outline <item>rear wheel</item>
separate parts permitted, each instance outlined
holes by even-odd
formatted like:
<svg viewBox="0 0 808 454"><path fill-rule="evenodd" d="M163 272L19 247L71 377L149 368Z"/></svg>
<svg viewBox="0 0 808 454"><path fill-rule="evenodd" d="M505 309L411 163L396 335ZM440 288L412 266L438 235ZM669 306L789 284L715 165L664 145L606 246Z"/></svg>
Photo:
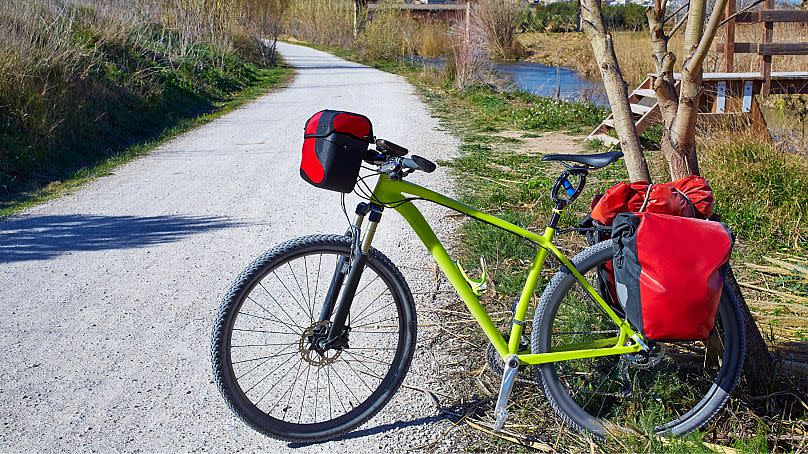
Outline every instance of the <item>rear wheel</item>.
<svg viewBox="0 0 808 454"><path fill-rule="evenodd" d="M377 413L392 397L404 379L413 355L416 335L416 315L411 293L400 271L381 252L371 249L346 323L345 342L333 348L322 348L320 342L330 326L329 320L319 321L320 312L337 264L351 255L351 243L348 237L319 235L296 239L280 245L260 257L241 274L222 302L212 335L212 359L214 376L221 393L233 412L253 428L269 436L287 441L310 442L328 439L356 428Z"/></svg>
<svg viewBox="0 0 808 454"><path fill-rule="evenodd" d="M745 342L741 313L735 295L725 286L713 334L706 342L651 343L651 352L558 362L538 366L545 394L557 413L571 426L601 436L620 428L665 434L684 434L696 430L711 419L724 405L737 384L743 364ZM563 269L554 276L541 297L534 321L532 336L532 352L546 353L556 346L617 336L618 328L569 272ZM612 258L612 242L608 240L588 248L572 260L577 270L596 288L606 288L599 284L598 269Z"/></svg>

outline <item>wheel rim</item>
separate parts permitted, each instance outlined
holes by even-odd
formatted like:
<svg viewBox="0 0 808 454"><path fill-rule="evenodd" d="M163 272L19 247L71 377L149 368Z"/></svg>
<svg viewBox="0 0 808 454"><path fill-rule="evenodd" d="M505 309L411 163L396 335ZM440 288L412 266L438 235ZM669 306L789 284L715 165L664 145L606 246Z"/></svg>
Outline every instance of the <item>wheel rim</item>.
<svg viewBox="0 0 808 454"><path fill-rule="evenodd" d="M737 330L724 328L736 323L730 304L721 303L713 336L706 342L693 342L653 344L654 354L611 356L560 362L542 366L542 374L550 378L545 385L556 400L561 412L574 419L575 424L598 433L612 431L619 427L635 429L645 432L661 432L684 433L695 429L712 416L717 397L722 405L724 396L736 382L730 362L739 360L733 357L739 341ZM614 336L619 332L616 326L576 280L560 303L556 305L550 318L549 335L544 336L544 348ZM594 268L583 275L593 284L601 284ZM602 284L594 287L605 288Z"/></svg>
<svg viewBox="0 0 808 454"><path fill-rule="evenodd" d="M241 296L227 331L225 350L228 375L245 409L255 417L271 418L279 430L311 432L334 429L335 425L350 423L370 410L373 404L387 389L401 363L405 341L405 318L402 305L389 277L370 261L363 272L346 326L350 327L348 349L317 351L312 346L311 338L318 331L327 330L327 324L317 320L337 259L348 255L346 250L324 250L319 250L297 254L259 276Z"/></svg>

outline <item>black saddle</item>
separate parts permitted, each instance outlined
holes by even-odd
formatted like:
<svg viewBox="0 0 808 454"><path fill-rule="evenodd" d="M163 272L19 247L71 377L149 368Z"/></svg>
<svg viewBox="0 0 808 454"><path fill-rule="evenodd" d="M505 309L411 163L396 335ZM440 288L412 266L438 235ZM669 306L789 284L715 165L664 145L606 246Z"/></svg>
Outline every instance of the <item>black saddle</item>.
<svg viewBox="0 0 808 454"><path fill-rule="evenodd" d="M606 166L616 161L624 155L623 152L616 151L594 154L549 154L542 157L541 161L560 161L569 167L573 167L568 163L575 163L590 169L598 169Z"/></svg>

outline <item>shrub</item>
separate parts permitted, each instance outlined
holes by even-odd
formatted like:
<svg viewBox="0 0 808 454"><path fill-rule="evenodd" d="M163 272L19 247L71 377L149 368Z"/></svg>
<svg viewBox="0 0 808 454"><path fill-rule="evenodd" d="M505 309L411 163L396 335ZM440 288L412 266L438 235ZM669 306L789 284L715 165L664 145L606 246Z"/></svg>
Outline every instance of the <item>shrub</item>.
<svg viewBox="0 0 808 454"><path fill-rule="evenodd" d="M471 15L472 27L478 29L484 33L491 53L495 58L511 58L516 54L515 37L516 30L523 15L524 7L521 2L514 0L479 0L472 5Z"/></svg>

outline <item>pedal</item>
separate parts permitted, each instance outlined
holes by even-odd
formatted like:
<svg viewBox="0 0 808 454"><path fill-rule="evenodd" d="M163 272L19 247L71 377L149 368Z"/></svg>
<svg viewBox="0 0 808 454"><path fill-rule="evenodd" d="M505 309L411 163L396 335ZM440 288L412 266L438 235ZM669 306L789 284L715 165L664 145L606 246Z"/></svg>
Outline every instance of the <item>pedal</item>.
<svg viewBox="0 0 808 454"><path fill-rule="evenodd" d="M498 397L495 408L494 415L495 419L494 430L499 431L503 428L509 414L507 410L508 401L514 385L518 370L519 362L517 355L510 355L505 360L505 367L503 372L503 376Z"/></svg>

